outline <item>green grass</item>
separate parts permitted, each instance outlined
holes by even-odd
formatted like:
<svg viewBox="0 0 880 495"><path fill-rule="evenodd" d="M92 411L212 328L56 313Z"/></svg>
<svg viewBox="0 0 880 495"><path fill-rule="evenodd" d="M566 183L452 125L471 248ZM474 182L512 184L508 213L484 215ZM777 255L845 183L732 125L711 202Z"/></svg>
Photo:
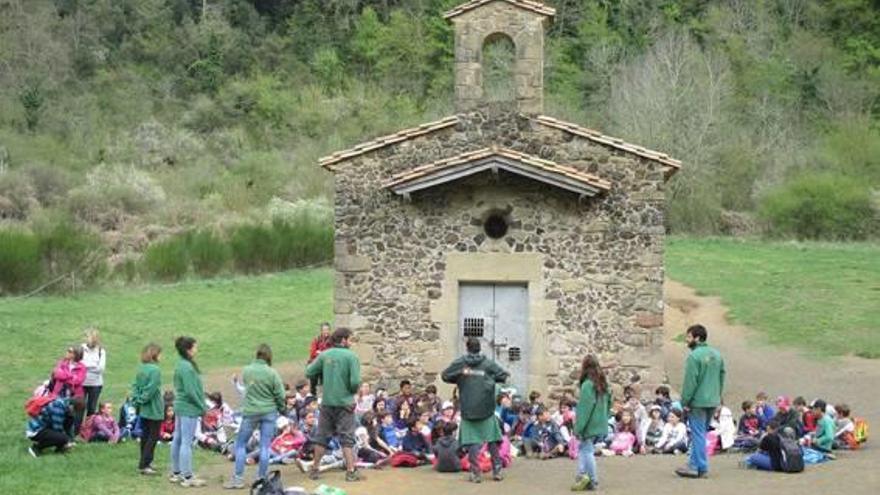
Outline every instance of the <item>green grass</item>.
<svg viewBox="0 0 880 495"><path fill-rule="evenodd" d="M799 347L812 355L827 356L851 354L866 357L880 357L880 244L849 244L781 242L775 243L726 239L710 239L670 238L667 244L666 268L668 277L693 287L701 294L720 296L730 310L729 317L761 332L768 343Z"/></svg>
<svg viewBox="0 0 880 495"><path fill-rule="evenodd" d="M25 451L23 402L30 392L49 372L67 345L80 342L82 329L91 323L99 326L108 354L104 398L119 404L134 376L138 363L139 350L149 341L157 341L165 350L162 366L164 384L169 385L175 357L172 340L181 333L195 336L200 343L199 363L203 370L241 366L249 362L258 343L266 342L273 346L276 362L292 361L306 357L309 342L320 322L331 319L332 272L328 268L248 278L219 279L144 288L99 291L72 298L49 297L24 300L0 299L0 333L2 340L0 375L0 493L56 493L64 487L64 492L85 493L98 485L103 487L98 493L161 493L169 484L163 480L147 480L135 475L137 454L135 445L103 446L80 445L70 456L47 455L35 463ZM159 447L156 465L166 467L168 448ZM201 453L196 463L218 461L218 456Z"/></svg>

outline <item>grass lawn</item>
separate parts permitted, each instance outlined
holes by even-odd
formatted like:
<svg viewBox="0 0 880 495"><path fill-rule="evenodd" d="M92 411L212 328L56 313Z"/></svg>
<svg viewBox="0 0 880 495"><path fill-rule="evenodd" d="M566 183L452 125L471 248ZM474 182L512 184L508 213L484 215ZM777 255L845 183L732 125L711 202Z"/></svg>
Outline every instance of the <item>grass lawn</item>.
<svg viewBox="0 0 880 495"><path fill-rule="evenodd" d="M730 315L734 320L761 331L769 343L799 347L815 355L825 356L851 354L875 358L880 357L880 244L774 243L725 239L673 238L667 241L666 268L668 277L695 288L702 295L720 296L730 310Z"/></svg>
<svg viewBox="0 0 880 495"><path fill-rule="evenodd" d="M0 494L49 493L75 493L138 494L170 492L170 484L164 478L147 480L136 475L137 444L113 446L78 445L75 452L68 456L46 455L37 461L28 456L23 438L24 426L23 402L30 392L50 371L66 346L80 342L82 329L89 324L98 325L109 354L102 398L120 404L137 368L140 348L151 340L163 346L163 382L167 388L171 381L175 355L172 339L181 334L194 335L200 343L199 363L204 370L242 366L249 362L258 343L266 342L272 345L277 362L306 358L308 345L320 322L331 319L332 273L328 268L257 277L181 283L176 285L100 291L71 298L48 297L25 300L0 300L0 333L3 337L0 364ZM157 447L156 467L168 466L168 447ZM200 453L196 466L219 456Z"/></svg>

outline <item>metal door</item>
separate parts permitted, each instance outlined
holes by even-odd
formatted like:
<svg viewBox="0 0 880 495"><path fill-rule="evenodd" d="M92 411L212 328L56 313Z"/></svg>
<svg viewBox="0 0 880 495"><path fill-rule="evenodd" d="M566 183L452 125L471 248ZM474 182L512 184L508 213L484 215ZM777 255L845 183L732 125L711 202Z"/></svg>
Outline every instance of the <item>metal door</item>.
<svg viewBox="0 0 880 495"><path fill-rule="evenodd" d="M468 337L480 338L483 353L512 374L507 384L514 386L521 395L527 393L527 384L528 368L527 361L528 351L528 293L526 285L474 284L461 284L459 293L460 327L459 353L465 353L464 342Z"/></svg>

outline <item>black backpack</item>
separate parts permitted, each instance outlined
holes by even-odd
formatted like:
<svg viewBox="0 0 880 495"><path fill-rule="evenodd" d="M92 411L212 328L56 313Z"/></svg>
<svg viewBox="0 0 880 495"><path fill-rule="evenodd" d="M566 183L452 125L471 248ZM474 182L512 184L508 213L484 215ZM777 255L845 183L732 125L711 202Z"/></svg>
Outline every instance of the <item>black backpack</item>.
<svg viewBox="0 0 880 495"><path fill-rule="evenodd" d="M252 484L250 492L250 495L284 495L285 488L281 480L281 474L279 470L273 470L266 479L259 479Z"/></svg>
<svg viewBox="0 0 880 495"><path fill-rule="evenodd" d="M804 464L803 453L800 446L796 440L782 436L780 437L781 449L781 468L783 472L790 473L798 473L804 471Z"/></svg>

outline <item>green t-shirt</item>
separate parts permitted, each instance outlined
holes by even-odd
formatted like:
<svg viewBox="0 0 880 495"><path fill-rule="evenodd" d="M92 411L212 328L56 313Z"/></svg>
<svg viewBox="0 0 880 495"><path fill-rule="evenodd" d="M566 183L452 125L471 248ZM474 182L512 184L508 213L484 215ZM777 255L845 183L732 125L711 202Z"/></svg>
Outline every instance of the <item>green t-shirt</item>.
<svg viewBox="0 0 880 495"><path fill-rule="evenodd" d="M357 391L361 383L359 358L350 349L343 347L334 347L323 352L307 367L306 374L309 378L321 377L323 385L322 405L331 406L349 406L354 404L354 395Z"/></svg>

